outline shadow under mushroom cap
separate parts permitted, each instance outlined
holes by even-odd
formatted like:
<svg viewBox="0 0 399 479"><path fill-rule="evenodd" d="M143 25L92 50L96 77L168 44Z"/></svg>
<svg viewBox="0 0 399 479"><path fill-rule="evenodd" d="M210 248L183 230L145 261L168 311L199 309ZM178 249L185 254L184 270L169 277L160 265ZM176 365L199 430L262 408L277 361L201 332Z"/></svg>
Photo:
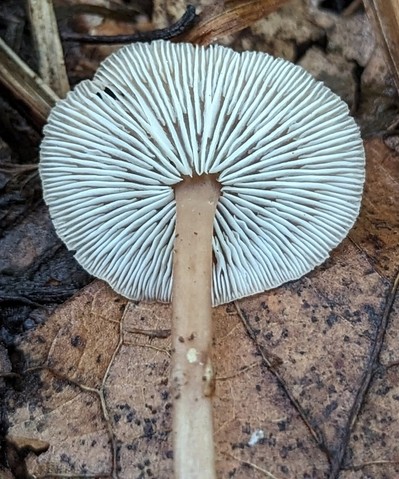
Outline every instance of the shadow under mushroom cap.
<svg viewBox="0 0 399 479"><path fill-rule="evenodd" d="M84 81L52 110L41 149L40 173L43 182L44 196L57 232L85 269L108 282L116 291L129 298L167 301L171 300L175 207L173 186L185 176L215 174L222 186L214 224L213 304L217 305L269 289L300 277L324 261L347 234L358 214L364 180L364 151L358 128L348 113L348 108L337 96L299 67L263 53L238 53L220 46L202 47L158 41L150 44L133 44L122 48L104 61L92 81Z"/></svg>

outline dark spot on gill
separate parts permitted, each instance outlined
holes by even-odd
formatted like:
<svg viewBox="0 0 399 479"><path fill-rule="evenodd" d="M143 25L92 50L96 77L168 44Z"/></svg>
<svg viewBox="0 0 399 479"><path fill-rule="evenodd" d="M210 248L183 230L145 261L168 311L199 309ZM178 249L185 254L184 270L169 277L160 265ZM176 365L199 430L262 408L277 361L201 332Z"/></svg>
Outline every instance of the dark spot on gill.
<svg viewBox="0 0 399 479"><path fill-rule="evenodd" d="M116 100L118 99L114 92L109 88L107 87L104 88L104 93L108 94L110 96L114 99Z"/></svg>

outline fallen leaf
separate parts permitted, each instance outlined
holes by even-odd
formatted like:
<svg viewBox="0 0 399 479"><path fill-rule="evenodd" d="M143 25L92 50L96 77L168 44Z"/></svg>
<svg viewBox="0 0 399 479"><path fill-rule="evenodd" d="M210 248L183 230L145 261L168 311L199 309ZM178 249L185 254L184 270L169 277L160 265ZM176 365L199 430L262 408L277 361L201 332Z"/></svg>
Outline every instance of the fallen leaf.
<svg viewBox="0 0 399 479"><path fill-rule="evenodd" d="M218 478L343 478L348 479L396 477L399 472L399 426L396 411L399 398L398 377L398 305L394 303L394 268L386 256L396 261L399 246L395 242L396 208L399 198L397 156L388 151L381 140L373 140L367 143L368 176L362 212L356 227L326 263L302 279L279 288L214 310L215 333L216 395L214 401ZM32 453L26 457L26 468L33 477L50 477L55 474L67 474L71 477L100 477L124 479L149 476L164 479L172 478L171 407L168 384L170 356L169 327L170 309L168 305L127 302L99 281L95 281L55 311L45 324L22 339L18 349L25 361L21 391L7 398L11 436L32 438L50 443L49 449L38 456ZM367 392L367 376L372 384ZM382 248L375 249L377 239ZM383 352L375 354L380 345Z"/></svg>
<svg viewBox="0 0 399 479"><path fill-rule="evenodd" d="M392 73L394 77L397 89L399 89L399 6L396 0L365 0L364 3L368 16L373 22L382 44L386 53L386 57L390 65Z"/></svg>
<svg viewBox="0 0 399 479"><path fill-rule="evenodd" d="M367 179L363 197L361 214L355 226L350 233L349 237L358 248L366 253L371 263L381 275L391 280L398 271L399 259L399 214L398 210L399 198L399 156L387 147L377 138L367 143Z"/></svg>
<svg viewBox="0 0 399 479"><path fill-rule="evenodd" d="M225 8L220 12L209 15L208 11L204 10L202 17L200 15L200 21L191 29L180 37L178 40L203 45L209 45L221 37L236 33L246 28L258 20L264 17L284 5L288 0L237 0L233 1L225 2Z"/></svg>

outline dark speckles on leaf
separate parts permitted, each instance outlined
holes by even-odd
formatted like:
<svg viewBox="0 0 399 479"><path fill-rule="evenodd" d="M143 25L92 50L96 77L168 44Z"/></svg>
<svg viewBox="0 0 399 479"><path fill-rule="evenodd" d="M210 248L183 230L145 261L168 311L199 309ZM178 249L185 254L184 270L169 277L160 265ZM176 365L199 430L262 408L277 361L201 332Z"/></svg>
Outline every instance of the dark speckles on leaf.
<svg viewBox="0 0 399 479"><path fill-rule="evenodd" d="M165 390L161 392L161 396L162 400L166 401L167 400L169 396L169 392L166 390Z"/></svg>
<svg viewBox="0 0 399 479"><path fill-rule="evenodd" d="M329 314L326 321L328 326L331 328L339 319L338 316L332 313L330 314Z"/></svg>
<svg viewBox="0 0 399 479"><path fill-rule="evenodd" d="M40 422L39 420L36 426L37 431L40 433L44 431L47 426L46 421L42 420Z"/></svg>
<svg viewBox="0 0 399 479"><path fill-rule="evenodd" d="M115 423L118 423L121 418L121 415L119 414L114 414L114 419Z"/></svg>
<svg viewBox="0 0 399 479"><path fill-rule="evenodd" d="M378 325L381 319L379 314L378 314L373 306L369 304L365 304L362 309L363 309L363 311L368 317L374 325Z"/></svg>
<svg viewBox="0 0 399 479"><path fill-rule="evenodd" d="M84 340L80 337L82 336L77 335L72 338L71 339L71 345L78 348L84 346Z"/></svg>
<svg viewBox="0 0 399 479"><path fill-rule="evenodd" d="M283 420L284 421L279 421L277 424L279 431L285 431L287 427L287 422Z"/></svg>
<svg viewBox="0 0 399 479"><path fill-rule="evenodd" d="M269 332L271 331L267 332L264 336L265 336L265 340L266 339L269 341L271 341L273 337L273 332Z"/></svg>
<svg viewBox="0 0 399 479"><path fill-rule="evenodd" d="M251 430L250 426L248 425L250 424L246 424L244 425L243 425L241 429L244 434L250 434Z"/></svg>
<svg viewBox="0 0 399 479"><path fill-rule="evenodd" d="M67 454L63 453L60 456L60 462L68 464L71 464L71 459Z"/></svg>
<svg viewBox="0 0 399 479"><path fill-rule="evenodd" d="M281 334L282 339L283 338L287 338L289 335L289 334L288 330L284 328Z"/></svg>
<svg viewBox="0 0 399 479"><path fill-rule="evenodd" d="M391 389L392 388L388 385L383 385L376 390L376 394L380 396L385 396Z"/></svg>
<svg viewBox="0 0 399 479"><path fill-rule="evenodd" d="M282 459L286 459L288 456L290 451L296 447L294 445L290 446L285 446L285 445L280 449L279 454Z"/></svg>
<svg viewBox="0 0 399 479"><path fill-rule="evenodd" d="M336 385L329 385L328 388L328 392L330 395L333 394L337 394L337 390L335 386Z"/></svg>
<svg viewBox="0 0 399 479"><path fill-rule="evenodd" d="M330 417L331 413L338 408L338 404L337 401L332 401L332 402L328 404L325 408L323 412L323 416L326 418Z"/></svg>
<svg viewBox="0 0 399 479"><path fill-rule="evenodd" d="M281 472L285 474L288 474L289 472L289 468L287 466L283 465L282 467L281 465Z"/></svg>
<svg viewBox="0 0 399 479"><path fill-rule="evenodd" d="M241 442L237 443L233 443L231 447L232 447L233 450L238 449L245 449L246 445L245 443Z"/></svg>
<svg viewBox="0 0 399 479"><path fill-rule="evenodd" d="M143 431L145 436L147 437L151 437L154 433L154 429L153 425L150 420L151 419L145 419L144 422Z"/></svg>

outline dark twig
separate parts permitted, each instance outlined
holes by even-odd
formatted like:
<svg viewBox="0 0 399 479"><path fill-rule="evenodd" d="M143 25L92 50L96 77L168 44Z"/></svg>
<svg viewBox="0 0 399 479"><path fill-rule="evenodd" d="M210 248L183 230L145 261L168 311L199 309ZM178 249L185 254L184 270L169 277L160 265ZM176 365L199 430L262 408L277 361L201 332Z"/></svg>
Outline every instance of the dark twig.
<svg viewBox="0 0 399 479"><path fill-rule="evenodd" d="M381 321L378 327L375 340L358 390L347 421L343 437L337 452L332 461L329 479L337 479L342 468L345 455L352 431L355 424L371 383L381 350L383 345L390 314L396 297L396 293L399 285L399 273L398 273L388 296Z"/></svg>
<svg viewBox="0 0 399 479"><path fill-rule="evenodd" d="M342 15L343 16L347 17L356 13L363 5L363 0L353 0L352 3L351 3L343 10Z"/></svg>
<svg viewBox="0 0 399 479"><path fill-rule="evenodd" d="M147 336L151 339L157 338L164 339L168 338L171 334L171 330L169 329L163 329L145 330L137 328L132 328L134 329L126 329L125 332L128 333Z"/></svg>
<svg viewBox="0 0 399 479"><path fill-rule="evenodd" d="M364 468L371 466L395 465L399 465L399 461L389 460L378 460L374 461L370 461L354 465L349 465L342 468L342 470L345 470L358 471Z"/></svg>
<svg viewBox="0 0 399 479"><path fill-rule="evenodd" d="M29 305L38 307L39 306L47 304L63 302L77 292L78 287L73 288L55 287L42 287L29 286L25 287L18 287L13 291L0 289L0 303L16 303Z"/></svg>
<svg viewBox="0 0 399 479"><path fill-rule="evenodd" d="M238 314L248 334L255 344L262 358L268 369L275 377L278 383L302 419L318 446L326 455L329 462L331 461L330 454L326 446L326 442L322 431L317 428L312 426L304 410L297 400L291 392L288 386L276 369L272 360L270 360L268 355L262 346L259 345L255 333L237 302L234 302Z"/></svg>
<svg viewBox="0 0 399 479"><path fill-rule="evenodd" d="M159 29L148 32L139 32L128 35L118 35L112 36L106 35L94 36L75 33L66 33L61 35L61 38L65 41L92 44L124 44L138 42L150 42L156 40L169 40L180 35L193 25L196 18L195 6L188 5L184 14L178 21L170 26L163 29Z"/></svg>

